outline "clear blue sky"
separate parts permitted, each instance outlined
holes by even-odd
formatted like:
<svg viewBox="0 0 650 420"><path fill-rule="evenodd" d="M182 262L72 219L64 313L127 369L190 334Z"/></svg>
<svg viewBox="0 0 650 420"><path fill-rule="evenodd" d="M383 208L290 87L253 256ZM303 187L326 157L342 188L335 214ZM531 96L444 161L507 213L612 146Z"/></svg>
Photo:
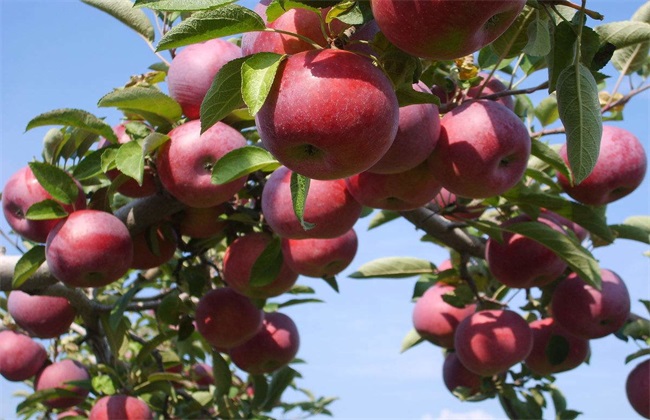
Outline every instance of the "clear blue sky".
<svg viewBox="0 0 650 420"><path fill-rule="evenodd" d="M287 308L286 312L295 320L301 333L302 345L298 356L309 363L299 367L304 377L299 383L319 395L340 397L332 407L336 418L408 418L413 419L448 418L500 418L504 416L497 402L459 403L444 387L441 377L442 355L438 348L425 344L399 355L401 339L410 329L413 304L410 299L415 279L358 281L346 278L359 265L378 257L399 255L425 258L437 263L447 258L443 249L418 241L421 235L405 222L394 222L381 229L366 232L367 218L357 224L361 248L351 267L339 277L341 293L337 294L318 280L304 278L299 282L312 286L326 303ZM129 76L146 72L149 65L158 60L138 36L108 16L78 1L66 0L0 0L0 7L0 187L12 173L40 154L41 140L47 128L23 132L27 122L40 113L63 107L80 108L105 117L110 124L117 124L120 115L108 109L97 109L96 104L100 97L128 81ZM624 364L624 356L637 350L634 344L608 337L592 341L591 365L558 376L557 384L566 394L570 408L584 411L584 418L636 418L625 397L624 385L626 376L633 366ZM649 299L650 261L642 255L648 246L621 240L616 246L594 251L602 266L620 273L634 297ZM630 215L650 214L649 183L648 178L634 194L610 206L610 223L620 222ZM650 150L649 97L647 92L626 110L624 126L638 136L646 149ZM639 0L592 0L587 5L604 13L608 21L628 19L643 2ZM11 397L12 393L27 388L0 379L0 419L12 419L18 399ZM642 306L634 301L632 310L644 314ZM15 253L8 243L2 239L0 245ZM1 229L8 230L6 221L0 220ZM561 135L552 140L561 143ZM544 417L554 417L549 410Z"/></svg>

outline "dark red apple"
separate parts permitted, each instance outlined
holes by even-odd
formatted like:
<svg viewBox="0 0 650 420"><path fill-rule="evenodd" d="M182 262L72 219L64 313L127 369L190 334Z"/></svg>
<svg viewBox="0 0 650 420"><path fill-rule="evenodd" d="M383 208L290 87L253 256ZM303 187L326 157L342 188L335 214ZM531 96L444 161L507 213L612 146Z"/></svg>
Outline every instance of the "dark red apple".
<svg viewBox="0 0 650 420"><path fill-rule="evenodd" d="M460 361L455 352L450 352L445 358L443 365L443 380L445 385L450 392L453 392L456 388L461 387L467 388L469 396L479 393L481 388L482 380L481 376L467 369Z"/></svg>
<svg viewBox="0 0 650 420"><path fill-rule="evenodd" d="M241 49L236 45L222 39L213 39L202 43L187 46L176 55L170 64L167 76L167 80L170 96L176 100L181 106L185 116L192 120L198 119L200 115L200 106L216 75L223 65L232 60L241 57Z"/></svg>
<svg viewBox="0 0 650 420"><path fill-rule="evenodd" d="M329 180L344 178L371 168L390 148L397 132L399 115L397 99L390 81L370 60L351 52L333 49L297 53L281 63L272 88L264 104L256 116L257 127L264 146L284 165L296 172L313 179Z"/></svg>
<svg viewBox="0 0 650 420"><path fill-rule="evenodd" d="M643 417L650 419L650 358L640 363L630 372L626 381L626 392L628 400L636 412Z"/></svg>
<svg viewBox="0 0 650 420"><path fill-rule="evenodd" d="M441 120L441 133L437 144L428 161L433 174L445 189L457 195L470 198L485 198L501 194L516 185L522 177L526 169L531 148L531 142L526 126L513 112L501 104L493 101L484 100L472 102L467 102L447 113Z"/></svg>
<svg viewBox="0 0 650 420"><path fill-rule="evenodd" d="M179 216L179 220L178 229L180 234L194 238L208 238L216 235L222 232L228 223L218 218L224 213L226 209L224 205L201 208L191 207L186 207Z"/></svg>
<svg viewBox="0 0 650 420"><path fill-rule="evenodd" d="M38 373L34 383L34 389L37 391L48 389L60 389L71 392L70 396L51 397L44 400L43 404L50 408L68 408L82 403L86 398L89 392L88 388L73 384L67 382L91 380L87 368L79 362L71 359L64 359L47 366Z"/></svg>
<svg viewBox="0 0 650 420"><path fill-rule="evenodd" d="M18 325L33 336L41 338L54 338L66 333L76 316L76 310L66 298L62 297L31 295L19 290L13 290L9 295L7 302L7 308L9 313Z"/></svg>
<svg viewBox="0 0 650 420"><path fill-rule="evenodd" d="M201 121L193 120L179 126L168 133L170 140L163 144L158 152L157 159L157 169L160 180L166 190L183 203L192 207L212 207L223 203L231 199L244 185L246 181L246 176L222 185L212 183L212 169L216 161L232 150L246 146L246 139L235 129L223 123L219 122L201 134Z"/></svg>
<svg viewBox="0 0 650 420"><path fill-rule="evenodd" d="M133 256L133 243L125 224L112 214L96 210L80 210L70 214L67 219L59 223L48 235L46 246L46 260L51 273L58 279L67 285L73 287L101 287L109 284L123 276L129 270Z"/></svg>
<svg viewBox="0 0 650 420"><path fill-rule="evenodd" d="M262 196L262 210L265 220L274 232L284 238L296 239L313 238L332 238L340 236L352 228L360 216L363 206L355 200L349 192L343 179L327 181L311 180L305 206L304 219L308 222L315 224L314 228L306 230L300 225L293 208L290 185L291 179L291 171L285 167L279 167L269 178L265 185Z"/></svg>
<svg viewBox="0 0 650 420"><path fill-rule="evenodd" d="M133 260L131 264L131 268L141 270L158 267L171 259L174 255L178 244L176 235L169 224L162 223L157 225L148 227L147 229L132 236L133 246Z"/></svg>
<svg viewBox="0 0 650 420"><path fill-rule="evenodd" d="M4 215L8 223L15 232L24 238L32 241L41 243L45 242L50 231L59 223L62 219L39 220L30 220L25 218L28 209L34 204L53 197L40 185L29 166L25 166L12 175L7 182L2 193L2 204ZM77 199L73 205L61 205L68 213L86 208L85 196L80 184Z"/></svg>
<svg viewBox="0 0 650 420"><path fill-rule="evenodd" d="M89 414L89 420L148 420L153 419L153 414L146 402L136 397L118 394L106 396L99 399L94 405Z"/></svg>
<svg viewBox="0 0 650 420"><path fill-rule="evenodd" d="M352 261L356 254L358 246L357 234L351 229L339 237L328 239L282 239L282 250L285 261L292 270L301 275L320 278L333 276L343 271Z"/></svg>
<svg viewBox="0 0 650 420"><path fill-rule="evenodd" d="M6 379L10 381L24 381L36 375L46 362L48 356L44 346L25 335L9 330L2 330L0 333L0 374Z"/></svg>
<svg viewBox="0 0 650 420"><path fill-rule="evenodd" d="M584 362L589 353L589 340L580 338L568 333L551 318L546 318L534 321L529 324L533 334L533 347L531 352L525 360L526 365L535 373L541 375L547 375L567 371L575 368Z"/></svg>

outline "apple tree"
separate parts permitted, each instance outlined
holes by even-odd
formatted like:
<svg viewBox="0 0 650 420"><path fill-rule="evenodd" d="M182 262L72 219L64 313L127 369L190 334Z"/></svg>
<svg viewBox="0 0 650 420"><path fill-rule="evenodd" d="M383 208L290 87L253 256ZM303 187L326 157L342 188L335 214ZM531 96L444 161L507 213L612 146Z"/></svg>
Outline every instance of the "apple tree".
<svg viewBox="0 0 650 420"><path fill-rule="evenodd" d="M635 364L625 388L631 405L642 416L650 419L650 321L629 309L640 299L650 311L648 296L631 296L622 278L608 267L601 267L591 251L628 239L650 244L650 217L632 214L623 224L607 223L607 205L632 193L643 182L647 157L636 134L608 122L621 120L636 96L650 89L650 3L644 3L628 21L606 22L598 11L566 0L453 1L449 0L263 0L252 10L229 0L82 0L124 23L150 46L160 61L99 99L98 106L120 110L123 120L110 122L81 109L56 109L33 117L25 129L48 126L40 158L25 164L3 187L1 207L16 239L16 255L0 255L0 288L8 297L0 300L0 373L9 381L27 381L35 390L17 407L17 415L95 418L269 418L287 413L331 414L332 397L318 397L300 386L300 332L283 307L320 302L312 288L297 284L299 276L321 278L338 292L337 275L347 268L361 245L352 226L365 216L374 230L402 217L423 233L422 240L449 251L449 259L438 263L414 257L381 257L359 265L351 278L418 278L414 290L413 328L401 343L403 352L416 345L435 345L444 350L443 384L462 401L498 400L508 418L542 418L551 400L557 419L578 417L554 382L557 376L588 361L591 340L612 336L639 344L621 359ZM303 401L286 402L286 389L304 394ZM551 135L562 136L564 143L551 142Z"/></svg>

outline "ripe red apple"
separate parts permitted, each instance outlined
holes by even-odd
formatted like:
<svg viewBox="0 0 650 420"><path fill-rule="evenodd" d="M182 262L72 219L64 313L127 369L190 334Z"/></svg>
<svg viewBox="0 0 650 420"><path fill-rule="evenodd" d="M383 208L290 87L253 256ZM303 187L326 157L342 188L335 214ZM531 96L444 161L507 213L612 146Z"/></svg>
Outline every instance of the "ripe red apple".
<svg viewBox="0 0 650 420"><path fill-rule="evenodd" d="M650 419L650 358L638 364L629 374L626 383L626 392L628 400L636 412L643 417Z"/></svg>
<svg viewBox="0 0 650 420"><path fill-rule="evenodd" d="M440 119L438 107L433 104L415 104L399 108L399 123L397 133L392 145L377 163L367 170L369 172L385 174L403 172L414 168L424 162L434 149L440 134ZM431 92L422 81L413 85L413 90L430 94Z"/></svg>
<svg viewBox="0 0 650 420"><path fill-rule="evenodd" d="M246 176L222 185L213 184L211 180L213 166L217 160L232 150L246 146L246 139L235 129L219 121L201 135L201 124L199 120L193 120L179 126L168 133L170 140L163 144L157 154L157 169L160 180L166 190L183 203L192 207L211 207L226 202L236 194L244 185L246 181Z"/></svg>
<svg viewBox="0 0 650 420"><path fill-rule="evenodd" d="M241 49L236 45L222 39L213 39L202 43L187 46L176 55L170 64L167 76L167 80L170 96L176 100L181 106L184 114L188 119L194 120L200 117L200 106L216 75L223 65L232 60L241 57Z"/></svg>
<svg viewBox="0 0 650 420"><path fill-rule="evenodd" d="M105 396L99 399L92 408L89 415L89 420L144 420L153 419L153 414L147 403L138 398L131 396L116 394L115 395Z"/></svg>
<svg viewBox="0 0 650 420"><path fill-rule="evenodd" d="M478 74L483 78L479 85L471 88L467 91L467 96L471 98L477 98L480 90L481 90L480 96L483 97L508 90L504 83L495 77L491 77L485 83L485 79L489 77L489 73L482 73ZM515 106L513 97L509 95L493 100L502 104L512 111L514 111Z"/></svg>
<svg viewBox="0 0 650 420"><path fill-rule="evenodd" d="M145 197L155 194L158 190L156 179L156 174L151 166L145 164L142 182L141 186L135 179L128 177L116 188L118 192L128 197L137 198ZM125 124L120 124L113 127L113 131L117 137L119 145L132 141L132 139L127 132ZM111 169L106 174L111 180L115 180L121 173L116 169ZM107 147L110 143L107 139L102 139L97 148Z"/></svg>
<svg viewBox="0 0 650 420"><path fill-rule="evenodd" d="M50 231L59 223L61 219L39 220L30 220L25 218L26 211L34 204L53 197L40 185L29 166L25 166L12 175L7 182L2 193L2 205L4 215L8 223L14 231L24 238L32 241L41 243L45 242ZM77 199L73 205L61 205L68 213L86 208L85 196L80 184Z"/></svg>
<svg viewBox="0 0 650 420"><path fill-rule="evenodd" d="M590 175L579 184L571 186L569 180L563 175L558 172L558 180L561 186L567 194L576 200L585 204L597 206L604 205L623 198L635 190L643 181L647 167L647 161L646 154L639 140L629 131L619 127L604 125L600 145L600 150L596 164ZM567 147L565 143L558 152L568 165Z"/></svg>
<svg viewBox="0 0 650 420"><path fill-rule="evenodd" d="M51 273L58 279L67 285L73 287L101 287L109 284L123 276L129 269L133 256L133 244L129 232L124 224L112 214L96 210L79 210L69 215L67 219L57 224L48 236L46 244L46 260Z"/></svg>
<svg viewBox="0 0 650 420"><path fill-rule="evenodd" d="M18 325L33 336L41 338L54 338L66 333L76 316L76 310L66 298L62 297L31 295L19 290L13 290L9 295L7 302L7 308L9 313Z"/></svg>
<svg viewBox="0 0 650 420"><path fill-rule="evenodd" d="M269 178L265 185L262 195L262 210L265 220L274 232L284 238L296 239L313 238L332 238L340 236L352 228L360 216L363 206L355 200L349 192L343 179L327 181L311 180L304 211L304 219L311 223L315 223L315 227L309 230L303 229L298 220L293 209L290 186L291 178L291 171L285 167L279 167Z"/></svg>
<svg viewBox="0 0 650 420"><path fill-rule="evenodd" d="M533 334L533 347L525 362L531 371L540 375L547 375L567 371L575 368L584 362L589 353L589 340L577 337L567 332L552 318L546 318L534 321L529 324Z"/></svg>
<svg viewBox="0 0 650 420"><path fill-rule="evenodd" d="M567 263L559 257L554 251L523 235L509 232L503 232L503 243L491 238L487 240L485 255L490 271L498 281L510 287L519 288L541 287L550 283L558 278L567 269ZM561 233L565 233L564 229L551 218L541 215L535 223L541 223ZM522 222L530 222L534 220L526 215L521 215L506 221L500 225L504 228Z"/></svg>
<svg viewBox="0 0 650 420"><path fill-rule="evenodd" d="M526 3L525 0L484 0L480 2L465 0L448 1L444 0L371 0L373 14L382 32L395 46L415 56L437 60L450 60L471 54L489 44L502 34L513 22Z"/></svg>
<svg viewBox="0 0 650 420"><path fill-rule="evenodd" d="M453 291L456 287L440 282L428 289L416 302L413 312L412 318L414 327L420 336L434 344L446 348L454 348L454 338L455 332L459 324L462 320L476 312L476 304L472 304L468 305L463 308L458 308L447 303L443 300L443 296L448 293ZM452 268L441 265L439 269Z"/></svg>
<svg viewBox="0 0 650 420"><path fill-rule="evenodd" d="M601 269L602 290L598 290L588 284L575 273L571 274L557 285L552 297L552 313L557 323L570 333L578 337L589 339L600 338L615 332L624 325L630 310L630 297L626 285L618 275L609 269Z"/></svg>
<svg viewBox="0 0 650 420"><path fill-rule="evenodd" d="M456 353L451 351L445 358L443 365L443 380L445 385L450 392L452 392L459 387L463 387L468 389L468 394L473 395L479 393L481 388L482 378L481 376L467 369L460 361Z"/></svg>
<svg viewBox="0 0 650 420"><path fill-rule="evenodd" d="M481 310L467 317L458 325L455 336L455 347L458 358L465 367L471 371L482 376L490 376L505 372L512 366L524 360L532 350L533 342L533 334L528 324L518 313L508 310Z"/></svg>
<svg viewBox="0 0 650 420"><path fill-rule="evenodd" d="M228 223L219 219L226 209L224 205L215 206L202 208L190 207L186 207L179 216L178 230L180 234L194 238L208 238L221 233Z"/></svg>
<svg viewBox="0 0 650 420"><path fill-rule="evenodd" d="M311 277L329 277L340 273L351 263L356 254L358 246L357 234L351 229L339 237L328 239L282 239L282 250L286 264L294 271L299 274Z"/></svg>
<svg viewBox="0 0 650 420"><path fill-rule="evenodd" d="M57 413L56 419L59 420L67 418L76 418L81 417L85 418L89 415L88 414L87 412L79 408L74 408L61 412Z"/></svg>
<svg viewBox="0 0 650 420"><path fill-rule="evenodd" d="M251 374L260 374L273 372L289 363L297 354L299 347L299 335L295 323L285 314L276 312L265 314L263 327L253 338L241 345L230 350L231 359L237 367Z"/></svg>
<svg viewBox="0 0 650 420"><path fill-rule="evenodd" d="M86 398L89 392L87 388L77 385L69 384L67 382L91 380L86 367L79 362L71 359L64 359L47 366L38 373L34 383L34 389L37 391L48 389L60 389L68 391L72 394L68 396L51 397L44 400L43 404L50 408L68 408L82 403Z"/></svg>
<svg viewBox="0 0 650 420"><path fill-rule="evenodd" d="M439 207L441 215L450 220L457 221L478 219L483 213L486 207L482 205L468 205L472 200L467 198L459 197L442 187L440 191L432 201Z"/></svg>
<svg viewBox="0 0 650 420"><path fill-rule="evenodd" d="M195 382L199 388L206 388L215 383L214 382L213 370L211 366L205 363L199 363L191 366L189 373L191 380Z"/></svg>
<svg viewBox="0 0 650 420"><path fill-rule="evenodd" d="M433 176L427 164L424 162L413 168L399 173L383 174L373 173L366 171L346 179L346 186L356 201L368 207L397 211L412 210L427 204L439 193L441 187L439 182Z"/></svg>
<svg viewBox="0 0 650 420"><path fill-rule="evenodd" d="M148 228L132 236L133 246L133 259L131 264L131 268L140 270L158 267L171 259L174 255L178 244L176 235L169 224L162 223Z"/></svg>
<svg viewBox="0 0 650 420"><path fill-rule="evenodd" d="M6 379L10 381L24 381L36 375L46 362L48 356L44 346L25 335L9 330L2 330L0 333L0 374Z"/></svg>
<svg viewBox="0 0 650 420"><path fill-rule="evenodd" d="M484 198L501 194L517 184L524 174L530 154L531 142L526 126L513 112L501 104L493 101L483 100L474 102L467 102L447 113L441 120L441 133L436 147L428 160L433 174L446 190L461 196L471 198Z"/></svg>
<svg viewBox="0 0 650 420"><path fill-rule="evenodd" d="M248 234L238 238L230 244L225 253L223 259L222 277L225 282L236 291L251 298L265 298L277 296L289 290L294 285L298 278L298 273L294 272L284 260L276 277L269 283L263 286L257 286L251 285L251 278L253 265L271 242L272 238L269 234L257 232Z"/></svg>
<svg viewBox="0 0 650 420"><path fill-rule="evenodd" d="M397 131L399 115L397 99L390 81L370 60L349 51L326 49L299 53L291 56L281 63L273 86L264 104L256 116L257 127L263 144L283 165L309 178L323 180L344 178L369 169L387 152L393 142Z"/></svg>
<svg viewBox="0 0 650 420"><path fill-rule="evenodd" d="M213 290L202 296L197 305L195 318L197 331L214 347L228 349L243 343L252 337L262 328L263 312L258 308L246 297L229 288L221 288Z"/></svg>

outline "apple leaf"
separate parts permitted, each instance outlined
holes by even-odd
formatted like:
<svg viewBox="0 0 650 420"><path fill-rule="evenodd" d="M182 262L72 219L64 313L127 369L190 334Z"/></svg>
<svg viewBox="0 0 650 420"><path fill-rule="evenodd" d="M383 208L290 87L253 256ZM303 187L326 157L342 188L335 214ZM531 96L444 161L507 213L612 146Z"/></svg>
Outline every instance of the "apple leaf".
<svg viewBox="0 0 650 420"><path fill-rule="evenodd" d="M36 162L30 162L29 166L41 186L51 195L53 199L64 204L71 204L76 201L79 193L79 189L77 185L67 172L55 166L46 163Z"/></svg>
<svg viewBox="0 0 650 420"><path fill-rule="evenodd" d="M542 125L544 127L548 126L559 119L559 115L557 105L557 99L555 95L550 95L542 100L535 109L535 115Z"/></svg>
<svg viewBox="0 0 650 420"><path fill-rule="evenodd" d="M399 212L388 210L380 210L370 221L368 225L368 230L370 230L377 227L396 219L400 217Z"/></svg>
<svg viewBox="0 0 650 420"><path fill-rule="evenodd" d="M75 391L63 388L47 388L34 392L28 396L16 406L16 413L17 413L31 406L44 401L56 398L79 398L79 394Z"/></svg>
<svg viewBox="0 0 650 420"><path fill-rule="evenodd" d="M70 126L84 129L102 136L113 142L117 143L117 138L111 126L95 116L83 110L66 108L51 111L41 114L29 121L25 130L28 131L34 128L44 126L53 125Z"/></svg>
<svg viewBox="0 0 650 420"><path fill-rule="evenodd" d="M136 140L122 144L118 149L115 158L116 167L121 172L137 181L139 185L142 185L144 170L144 155L142 147Z"/></svg>
<svg viewBox="0 0 650 420"><path fill-rule="evenodd" d="M110 348L113 354L121 356L128 348L128 340L125 339L130 326L128 318L124 316L120 317L116 328L112 328L109 319L109 313L103 313L100 318L103 328L104 333Z"/></svg>
<svg viewBox="0 0 650 420"><path fill-rule="evenodd" d="M255 116L263 105L272 87L280 64L287 56L268 52L262 52L250 56L243 64L241 68L242 78L242 96L244 101L247 105L251 116Z"/></svg>
<svg viewBox="0 0 650 420"><path fill-rule="evenodd" d="M356 272L352 273L349 277L357 279L376 278L401 278L410 277L422 274L432 274L436 272L436 268L434 264L426 260L410 257L384 257L369 262L362 265Z"/></svg>
<svg viewBox="0 0 650 420"><path fill-rule="evenodd" d="M549 29L549 21L545 19L540 19L539 16L530 23L527 29L527 35L528 41L523 50L524 53L534 56L541 57L545 56L551 52L551 41Z"/></svg>
<svg viewBox="0 0 650 420"><path fill-rule="evenodd" d="M637 317L627 321L624 326L620 328L616 335L625 337L627 342L627 338L631 338L635 340L639 340L644 341L650 337L650 321L641 317Z"/></svg>
<svg viewBox="0 0 650 420"><path fill-rule="evenodd" d="M571 269L581 278L586 282L599 290L601 289L601 278L599 265L591 253L583 247L572 240L565 234L557 231L543 223L535 222L520 222L502 228L510 232L520 234L537 242L552 251L559 257L568 264Z"/></svg>
<svg viewBox="0 0 650 420"><path fill-rule="evenodd" d="M453 290L446 293L442 296L443 301L448 304L457 308L464 308L475 300L475 296L470 287L466 283L462 283L455 287Z"/></svg>
<svg viewBox="0 0 650 420"><path fill-rule="evenodd" d="M621 21L617 22L613 22L601 25L593 29L601 36L601 43L608 42L616 46L616 48L623 48L646 42L650 42L650 24L645 22L631 21Z"/></svg>
<svg viewBox="0 0 650 420"><path fill-rule="evenodd" d="M151 154L171 138L164 134L154 132L146 136L142 141L142 147L144 155L147 155Z"/></svg>
<svg viewBox="0 0 650 420"><path fill-rule="evenodd" d="M102 172L106 172L110 170L115 168L115 161L118 150L117 146L113 147L107 147L102 149L103 151L101 154L101 168Z"/></svg>
<svg viewBox="0 0 650 420"><path fill-rule="evenodd" d="M598 87L594 78L590 71L582 63L565 68L558 78L557 87L558 109L561 120L566 130L567 138L567 153L570 167L572 171L574 183L578 184L590 174L594 167L598 158L602 133L602 120L598 95Z"/></svg>
<svg viewBox="0 0 650 420"><path fill-rule="evenodd" d="M555 91L560 73L574 62L574 56L575 44L577 40L577 33L569 22L563 21L556 26L552 30L553 39L551 51L547 57L548 64L549 82L548 92L551 93Z"/></svg>
<svg viewBox="0 0 650 420"><path fill-rule="evenodd" d="M172 98L165 94L155 87L134 86L132 87L117 89L103 96L98 103L98 107L114 107L123 110L128 110L132 113L138 113L143 110L146 115L153 114L161 117L169 123L177 121L182 116L182 110L179 104Z"/></svg>
<svg viewBox="0 0 650 420"><path fill-rule="evenodd" d="M570 170L562 158L554 148L541 141L533 139L531 146L531 155L541 160L557 171L561 173L569 179L571 178Z"/></svg>
<svg viewBox="0 0 650 420"><path fill-rule="evenodd" d="M131 300L141 289L137 287L131 287L125 294L121 296L114 305L109 314L108 322L112 330L117 330L120 322L122 319L127 306Z"/></svg>
<svg viewBox="0 0 650 420"><path fill-rule="evenodd" d="M401 344L400 353L404 353L407 350L425 341L413 327L406 335L403 339Z"/></svg>
<svg viewBox="0 0 650 420"><path fill-rule="evenodd" d="M91 381L93 390L104 395L112 395L116 393L116 390L120 387L116 386L110 375L97 375L93 376Z"/></svg>
<svg viewBox="0 0 650 420"><path fill-rule="evenodd" d="M529 26L537 21L536 16L535 9L529 6L525 6L521 13L517 17L514 22L510 25L506 31L490 44L490 48L495 52L498 57L509 58L518 56L521 52L529 43Z"/></svg>
<svg viewBox="0 0 650 420"><path fill-rule="evenodd" d="M282 165L266 150L256 146L246 146L244 147L235 149L229 152L221 158L214 164L212 172L212 182L216 184L224 184L232 181L252 173L256 171L271 172Z"/></svg>
<svg viewBox="0 0 650 420"><path fill-rule="evenodd" d="M278 237L273 237L264 250L255 261L251 269L249 285L253 287L262 287L267 285L274 281L279 274L283 264L283 258L281 246L281 239Z"/></svg>
<svg viewBox="0 0 650 420"><path fill-rule="evenodd" d="M308 303L324 303L324 301L320 299L314 298L303 298L301 299L291 299L287 301L283 302L278 305L278 309L286 307L291 306Z"/></svg>
<svg viewBox="0 0 650 420"><path fill-rule="evenodd" d="M211 39L229 36L247 32L264 30L266 27L261 17L251 10L235 4L229 4L213 10L196 12L174 27L163 36L157 47L157 51L161 51L206 41Z"/></svg>
<svg viewBox="0 0 650 420"><path fill-rule="evenodd" d="M30 220L45 220L58 219L66 217L68 213L61 205L60 203L54 200L48 199L35 203L30 206L25 215L26 218Z"/></svg>
<svg viewBox="0 0 650 420"><path fill-rule="evenodd" d="M33 247L20 257L15 266L12 283L12 289L17 290L28 280L31 275L35 273L38 269L45 261L45 247L41 245Z"/></svg>
<svg viewBox="0 0 650 420"><path fill-rule="evenodd" d="M615 236L618 238L628 239L638 241L643 243L650 244L650 216L633 216L628 218L621 224L614 224L609 227L615 232Z"/></svg>
<svg viewBox="0 0 650 420"><path fill-rule="evenodd" d="M309 230L315 227L316 225L305 220L304 219L304 214L310 183L310 179L304 176L292 171L291 175L290 186L292 200L294 212L304 230Z"/></svg>
<svg viewBox="0 0 650 420"><path fill-rule="evenodd" d="M228 363L218 351L212 351L212 365L214 381L216 388L216 395L220 397L228 394L232 383L233 376Z"/></svg>
<svg viewBox="0 0 650 420"><path fill-rule="evenodd" d="M559 365L564 362L567 358L569 354L570 349L570 345L568 341L564 336L553 334L550 338L548 343L545 349L545 354L547 359L551 365L555 366Z"/></svg>
<svg viewBox="0 0 650 420"><path fill-rule="evenodd" d="M440 100L437 96L430 93L413 90L412 86L404 85L397 89L396 94L398 101L399 107L402 107L415 104L433 104L440 107Z"/></svg>
<svg viewBox="0 0 650 420"><path fill-rule="evenodd" d="M138 8L146 7L147 8L159 11L196 11L212 9L233 3L238 0L135 0L133 7Z"/></svg>
<svg viewBox="0 0 650 420"><path fill-rule="evenodd" d="M101 10L117 19L135 31L149 41L153 41L155 37L155 30L150 20L144 12L133 8L133 3L129 0L113 0L109 1L103 0L82 0L83 2L100 10Z"/></svg>
<svg viewBox="0 0 650 420"><path fill-rule="evenodd" d="M267 22L270 23L274 21L283 14L287 11L292 9L299 8L310 10L316 13L320 14L319 9L299 1L289 0L283 0L281 1L271 1L266 10L266 14Z"/></svg>
<svg viewBox="0 0 650 420"><path fill-rule="evenodd" d="M463 221L480 232L484 234L488 235L488 237L498 242L499 243L503 243L503 232L501 228L498 224L491 221L485 220L468 220Z"/></svg>
<svg viewBox="0 0 650 420"><path fill-rule="evenodd" d="M203 133L234 110L243 107L245 104L243 100L241 91L242 87L242 75L241 77L243 63L247 60L247 57L242 57L231 61L225 64L217 73L201 105L200 111L201 131Z"/></svg>
<svg viewBox="0 0 650 420"><path fill-rule="evenodd" d="M339 293L339 287L335 276L330 276L332 277L323 277L323 279L335 292Z"/></svg>
<svg viewBox="0 0 650 420"><path fill-rule="evenodd" d="M269 411L273 409L277 404L285 390L289 387L295 378L301 375L295 370L288 366L285 366L273 374L269 384L266 398L261 407L262 410Z"/></svg>
<svg viewBox="0 0 650 420"><path fill-rule="evenodd" d="M639 350L634 353L631 354L626 357L625 362L626 364L635 359L648 355L650 355L650 348L645 348L640 350Z"/></svg>
<svg viewBox="0 0 650 420"><path fill-rule="evenodd" d="M614 52L612 59L612 63L617 70L626 72L624 74L630 74L639 70L645 65L650 49L650 42L644 42L638 44L619 49ZM650 24L650 3L646 2L632 15L631 21Z"/></svg>

